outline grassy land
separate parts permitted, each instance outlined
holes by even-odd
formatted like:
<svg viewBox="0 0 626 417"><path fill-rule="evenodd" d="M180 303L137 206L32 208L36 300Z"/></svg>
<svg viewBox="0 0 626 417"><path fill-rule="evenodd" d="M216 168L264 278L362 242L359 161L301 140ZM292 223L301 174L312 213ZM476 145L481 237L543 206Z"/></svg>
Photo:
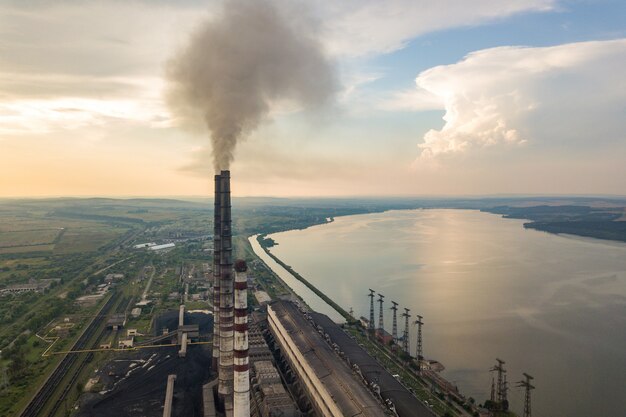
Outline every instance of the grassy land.
<svg viewBox="0 0 626 417"><path fill-rule="evenodd" d="M7 231L0 233L0 248L37 245L52 244L55 240L62 230L56 229L39 229L35 230L29 230Z"/></svg>
<svg viewBox="0 0 626 417"><path fill-rule="evenodd" d="M71 253L95 251L108 243L114 239L119 237L128 231L128 228L118 227L89 227L91 228L68 229L54 248L55 254L64 254Z"/></svg>

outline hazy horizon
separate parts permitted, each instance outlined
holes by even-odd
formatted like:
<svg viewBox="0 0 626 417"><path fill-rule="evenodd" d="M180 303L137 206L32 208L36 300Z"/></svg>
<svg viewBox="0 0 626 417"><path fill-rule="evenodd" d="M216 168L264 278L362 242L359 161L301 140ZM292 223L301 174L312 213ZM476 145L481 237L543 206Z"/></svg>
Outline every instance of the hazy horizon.
<svg viewBox="0 0 626 417"><path fill-rule="evenodd" d="M238 195L234 192L231 198L240 199L332 199L451 199L567 199L600 199L617 200L626 199L626 195L610 194L464 194L450 194L412 195L408 194L404 195L379 195L375 194L367 195L306 195L301 196L297 195ZM95 195L48 195L0 196L0 200L12 200L31 199L35 200L56 199L117 199L121 200L128 199L189 199L193 200L204 199L213 200L213 195L140 195Z"/></svg>

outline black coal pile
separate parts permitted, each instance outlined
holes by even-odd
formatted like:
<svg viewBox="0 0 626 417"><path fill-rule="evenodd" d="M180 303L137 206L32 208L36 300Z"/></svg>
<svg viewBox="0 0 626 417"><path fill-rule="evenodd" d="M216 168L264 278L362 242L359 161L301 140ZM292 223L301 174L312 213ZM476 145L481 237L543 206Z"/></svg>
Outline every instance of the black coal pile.
<svg viewBox="0 0 626 417"><path fill-rule="evenodd" d="M178 328L179 310L171 310L163 313L156 318L154 322L153 334L156 336L162 334L163 328L172 331ZM213 332L213 317L211 314L207 314L200 312L185 312L184 317L184 322L186 325L193 324L198 324L200 333L203 334L208 334Z"/></svg>
<svg viewBox="0 0 626 417"><path fill-rule="evenodd" d="M77 415L81 417L120 417L124 416L143 417L162 417L168 375L176 374L173 407L173 415L193 417L202 417L202 385L210 380L211 352L205 345L189 346L186 358L178 358L176 347L149 349L117 355L97 372L98 382L96 386L99 392L86 394L81 397L81 405Z"/></svg>

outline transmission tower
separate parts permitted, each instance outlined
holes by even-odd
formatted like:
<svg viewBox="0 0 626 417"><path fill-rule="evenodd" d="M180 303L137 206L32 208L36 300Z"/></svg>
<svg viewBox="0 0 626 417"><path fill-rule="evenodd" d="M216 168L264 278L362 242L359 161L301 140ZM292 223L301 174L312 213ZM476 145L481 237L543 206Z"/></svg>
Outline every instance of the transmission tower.
<svg viewBox="0 0 626 417"><path fill-rule="evenodd" d="M368 327L369 330L372 331L374 330L374 301L375 291L371 289L369 289L370 293L368 296L370 299L370 311Z"/></svg>
<svg viewBox="0 0 626 417"><path fill-rule="evenodd" d="M411 316L409 313L410 309L404 308L405 312L401 315L405 318L405 327L403 335L403 348L404 352L408 355L410 355L409 346L409 319Z"/></svg>
<svg viewBox="0 0 626 417"><path fill-rule="evenodd" d="M497 365L492 368L491 371L497 371L496 397L497 409L506 411L508 408L508 399L507 401L508 384L506 378L506 371L503 366L505 362L497 358L496 357Z"/></svg>
<svg viewBox="0 0 626 417"><path fill-rule="evenodd" d="M418 361L418 365L421 373L421 363L423 359L422 335L422 327L424 323L423 323L422 319L423 317L419 315L417 315L417 320L413 323L418 325L417 326L417 338L416 357Z"/></svg>
<svg viewBox="0 0 626 417"><path fill-rule="evenodd" d="M490 399L492 404L495 404L496 400L496 392L495 381L493 376L492 374L491 392Z"/></svg>
<svg viewBox="0 0 626 417"><path fill-rule="evenodd" d="M523 417L531 417L531 390L535 389L535 386L532 385L530 381L534 379L530 374L523 373L525 380L517 382L517 387L522 387L525 389L524 406L524 410Z"/></svg>
<svg viewBox="0 0 626 417"><path fill-rule="evenodd" d="M391 310L393 310L393 320L392 335L394 344L397 344L398 340L397 321L397 309L398 303L392 301L393 306L392 304Z"/></svg>
<svg viewBox="0 0 626 417"><path fill-rule="evenodd" d="M384 296L380 294L378 294L379 298L378 300L379 306L379 319L378 328L382 334L384 329L383 312L383 304Z"/></svg>

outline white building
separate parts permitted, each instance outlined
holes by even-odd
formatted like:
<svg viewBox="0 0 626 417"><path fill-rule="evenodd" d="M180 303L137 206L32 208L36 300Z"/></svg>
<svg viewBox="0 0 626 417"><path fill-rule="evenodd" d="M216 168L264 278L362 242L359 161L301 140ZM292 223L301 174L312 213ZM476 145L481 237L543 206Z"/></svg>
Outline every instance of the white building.
<svg viewBox="0 0 626 417"><path fill-rule="evenodd" d="M159 251L169 249L171 249L175 247L175 244L173 243L167 243L165 244L157 245L149 247L149 250L155 251Z"/></svg>

